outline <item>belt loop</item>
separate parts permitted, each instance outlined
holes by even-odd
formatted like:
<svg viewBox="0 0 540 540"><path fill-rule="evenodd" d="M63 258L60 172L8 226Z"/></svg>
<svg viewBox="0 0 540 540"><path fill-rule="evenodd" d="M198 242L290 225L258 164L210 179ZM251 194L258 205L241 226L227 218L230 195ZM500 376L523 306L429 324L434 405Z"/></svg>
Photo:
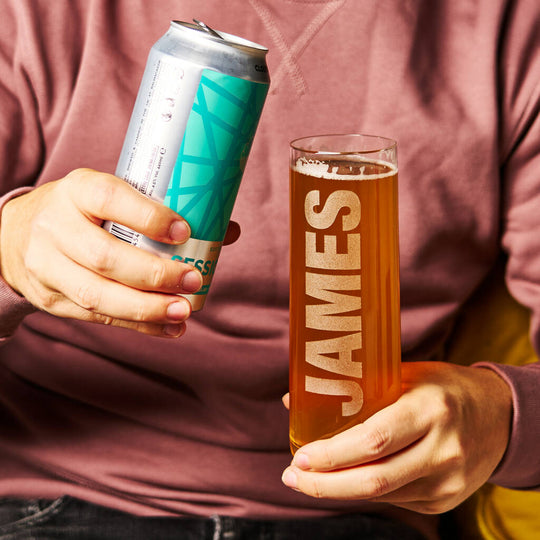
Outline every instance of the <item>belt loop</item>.
<svg viewBox="0 0 540 540"><path fill-rule="evenodd" d="M212 540L220 540L221 536L222 528L222 524L221 519L219 515L212 515L211 518L214 524L214 531L213 535Z"/></svg>

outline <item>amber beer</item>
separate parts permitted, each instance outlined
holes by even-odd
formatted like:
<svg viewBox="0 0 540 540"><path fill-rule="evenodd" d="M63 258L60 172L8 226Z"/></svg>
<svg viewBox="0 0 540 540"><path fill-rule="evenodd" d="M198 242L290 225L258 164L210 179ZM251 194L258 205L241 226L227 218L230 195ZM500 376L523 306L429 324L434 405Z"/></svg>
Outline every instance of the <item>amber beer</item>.
<svg viewBox="0 0 540 540"><path fill-rule="evenodd" d="M290 245L290 438L292 451L313 440L330 437L360 422L397 399L400 393L400 332L397 162L395 142L378 137L350 135L305 138L291 142L290 199L291 232Z"/></svg>

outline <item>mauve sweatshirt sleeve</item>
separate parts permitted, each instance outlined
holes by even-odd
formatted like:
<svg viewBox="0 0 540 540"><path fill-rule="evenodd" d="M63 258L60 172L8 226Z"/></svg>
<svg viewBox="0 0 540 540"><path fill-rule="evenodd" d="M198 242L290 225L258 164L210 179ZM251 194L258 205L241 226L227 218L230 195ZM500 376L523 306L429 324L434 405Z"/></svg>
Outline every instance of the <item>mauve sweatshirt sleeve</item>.
<svg viewBox="0 0 540 540"><path fill-rule="evenodd" d="M33 67L23 64L21 58L28 56L23 53L24 49L32 48L38 53L40 45L28 36L24 26L17 23L10 3L4 1L0 6L2 21L0 35L0 212L6 202L13 197L20 195L30 189L39 173L44 154L36 95L34 90L29 83L29 73ZM9 287L5 281L0 278L0 344L11 335L25 316L34 310L33 306Z"/></svg>
<svg viewBox="0 0 540 540"><path fill-rule="evenodd" d="M34 306L10 287L0 275L0 346L13 335L18 326L25 316L35 311ZM18 188L8 193L0 198L0 216L5 203L14 197L22 195L33 188Z"/></svg>
<svg viewBox="0 0 540 540"><path fill-rule="evenodd" d="M502 243L509 256L506 279L509 290L516 299L531 310L531 339L538 355L540 351L540 25L536 0L524 0L519 2L511 2L502 34L499 81L501 114L500 135L500 148L502 179ZM475 365L491 368L499 373L512 389L514 409L511 436L505 456L490 480L494 483L511 488L540 489L540 363L520 367L500 364L483 363Z"/></svg>

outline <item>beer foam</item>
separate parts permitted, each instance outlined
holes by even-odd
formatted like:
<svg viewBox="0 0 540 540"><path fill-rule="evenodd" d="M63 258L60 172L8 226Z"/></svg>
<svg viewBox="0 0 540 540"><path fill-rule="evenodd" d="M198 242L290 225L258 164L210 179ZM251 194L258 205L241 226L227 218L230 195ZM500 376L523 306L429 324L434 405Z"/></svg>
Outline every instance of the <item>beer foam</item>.
<svg viewBox="0 0 540 540"><path fill-rule="evenodd" d="M338 172L340 167L337 163L341 160L338 158L332 158L324 161L315 159L310 159L303 157L298 159L293 167L293 171L306 175L318 178L334 180L372 180L384 178L392 176L398 172L398 168L394 165L388 162L379 160L368 160L347 156L346 160L340 158L344 163L359 162L354 167L359 169L359 174L341 174ZM365 170L371 165L377 165L389 170L385 172L374 174Z"/></svg>

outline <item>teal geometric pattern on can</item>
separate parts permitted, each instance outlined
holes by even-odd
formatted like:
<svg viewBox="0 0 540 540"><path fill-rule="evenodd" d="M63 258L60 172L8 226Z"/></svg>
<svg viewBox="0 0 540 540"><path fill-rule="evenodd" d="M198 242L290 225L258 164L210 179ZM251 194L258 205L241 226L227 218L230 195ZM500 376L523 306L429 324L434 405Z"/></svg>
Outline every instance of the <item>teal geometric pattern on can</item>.
<svg viewBox="0 0 540 540"><path fill-rule="evenodd" d="M208 70L203 70L196 97L189 116L183 141L172 175L164 203L184 217L190 225L193 238L210 241L222 241L225 235L249 152L269 85L253 82Z"/></svg>

